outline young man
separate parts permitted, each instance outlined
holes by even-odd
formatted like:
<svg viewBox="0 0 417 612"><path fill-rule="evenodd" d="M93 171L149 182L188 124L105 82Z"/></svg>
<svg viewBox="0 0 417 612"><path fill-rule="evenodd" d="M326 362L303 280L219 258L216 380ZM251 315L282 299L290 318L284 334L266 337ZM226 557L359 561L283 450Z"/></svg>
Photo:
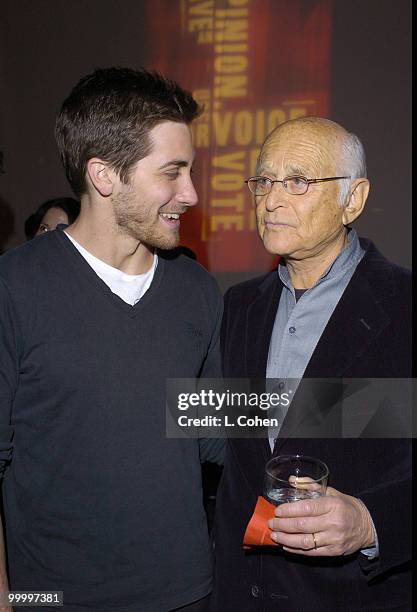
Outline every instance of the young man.
<svg viewBox="0 0 417 612"><path fill-rule="evenodd" d="M167 377L219 376L218 337L222 309L220 295L213 279L191 258L163 254L178 245L181 216L198 203L190 172L194 157L189 124L200 113L196 101L176 84L152 72L113 68L95 71L81 80L65 101L56 122L56 138L68 179L81 204L81 214L70 227L48 233L5 255L0 261L0 333L2 348L0 359L0 463L4 476L4 499L10 584L12 590L63 591L64 610L81 612L89 610L145 611L172 610L204 599L211 590L210 550L202 501L200 460L220 458L221 444L165 438L165 381Z"/></svg>

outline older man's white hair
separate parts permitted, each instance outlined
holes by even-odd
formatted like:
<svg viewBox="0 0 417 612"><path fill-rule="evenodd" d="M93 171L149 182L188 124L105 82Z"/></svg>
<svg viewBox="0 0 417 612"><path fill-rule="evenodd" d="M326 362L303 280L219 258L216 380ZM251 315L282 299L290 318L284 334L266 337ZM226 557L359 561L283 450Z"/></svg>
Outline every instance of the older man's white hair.
<svg viewBox="0 0 417 612"><path fill-rule="evenodd" d="M353 133L347 132L342 137L340 143L340 159L338 164L340 176L350 176L350 180L344 180L340 181L339 200L340 206L344 207L347 203L347 198L351 185L355 179L367 177L366 161L364 148L359 138Z"/></svg>

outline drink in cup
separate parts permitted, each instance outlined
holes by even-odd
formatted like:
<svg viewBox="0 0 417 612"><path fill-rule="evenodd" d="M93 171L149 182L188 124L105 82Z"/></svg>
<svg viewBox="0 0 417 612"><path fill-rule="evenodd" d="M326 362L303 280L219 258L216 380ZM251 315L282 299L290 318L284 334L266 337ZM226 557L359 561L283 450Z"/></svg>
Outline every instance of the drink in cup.
<svg viewBox="0 0 417 612"><path fill-rule="evenodd" d="M314 499L325 495L329 474L329 470L326 464L320 460L313 457L301 455L283 455L272 458L266 465L265 470L264 495L267 500L276 506L284 503L308 499Z"/></svg>

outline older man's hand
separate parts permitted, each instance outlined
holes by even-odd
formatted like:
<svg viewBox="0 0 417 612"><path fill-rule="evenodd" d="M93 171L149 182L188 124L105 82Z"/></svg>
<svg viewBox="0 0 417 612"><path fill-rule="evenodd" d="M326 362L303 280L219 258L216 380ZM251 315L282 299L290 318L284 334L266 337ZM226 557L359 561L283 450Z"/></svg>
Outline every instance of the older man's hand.
<svg viewBox="0 0 417 612"><path fill-rule="evenodd" d="M370 515L364 504L356 498L342 493L329 486L324 497L282 504L275 509L276 518L270 520L269 525L272 539L283 546L284 550L307 556L335 556L348 555L362 549L368 548L374 545L374 530Z"/></svg>

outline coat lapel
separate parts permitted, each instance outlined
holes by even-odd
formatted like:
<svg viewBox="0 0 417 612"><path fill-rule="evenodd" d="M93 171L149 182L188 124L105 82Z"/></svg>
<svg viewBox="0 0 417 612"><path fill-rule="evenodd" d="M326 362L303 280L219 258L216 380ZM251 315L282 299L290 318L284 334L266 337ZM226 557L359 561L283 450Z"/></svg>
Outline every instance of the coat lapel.
<svg viewBox="0 0 417 612"><path fill-rule="evenodd" d="M385 265L376 267L372 277L368 276L361 262L338 303L320 339L306 368L303 378L339 379L350 376L355 377L355 364L390 321L382 305L384 297L393 291L390 273ZM319 385L304 386L301 384L294 397L291 407L286 416L274 449L274 455L278 452L288 438L298 436L296 432L311 431L315 427L321 427L325 422L323 437L326 437L326 427L331 427L331 418L337 419L338 400L341 396L343 391L342 381L329 380ZM373 376L363 370L362 377Z"/></svg>
<svg viewBox="0 0 417 612"><path fill-rule="evenodd" d="M245 350L246 376L253 378L265 378L269 346L278 306L282 290L282 286L278 279L276 271L273 277L268 276L260 287L253 301L248 307L246 321L246 335Z"/></svg>
<svg viewBox="0 0 417 612"><path fill-rule="evenodd" d="M368 278L359 272L355 273L336 307L317 345L304 374L304 378L339 378L347 375L356 361L365 353L369 346L389 323L389 319L371 288Z"/></svg>
<svg viewBox="0 0 417 612"><path fill-rule="evenodd" d="M245 351L246 375L251 378L265 379L269 346L278 306L282 290L282 285L278 280L278 275L275 271L272 276L268 276L259 288L254 300L248 307L246 321L246 334ZM271 457L271 449L267 438L260 439L247 439L247 443L258 456L264 465Z"/></svg>

